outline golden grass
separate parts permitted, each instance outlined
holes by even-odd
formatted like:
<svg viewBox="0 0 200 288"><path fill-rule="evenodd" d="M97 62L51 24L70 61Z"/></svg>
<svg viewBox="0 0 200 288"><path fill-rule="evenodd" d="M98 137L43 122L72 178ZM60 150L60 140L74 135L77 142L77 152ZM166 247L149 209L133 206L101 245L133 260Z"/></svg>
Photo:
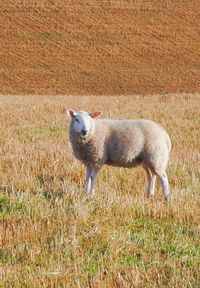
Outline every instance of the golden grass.
<svg viewBox="0 0 200 288"><path fill-rule="evenodd" d="M199 271L200 259L200 169L200 135L199 131L200 115L200 94L167 95L115 97L35 96L0 96L0 103L0 192L0 287L150 287L199 287L200 283ZM146 199L146 176L141 168L131 170L108 167L103 168L97 181L96 196L91 199L84 198L84 167L74 159L68 140L67 132L69 122L63 112L64 108L74 108L78 110L103 110L104 117L121 118L149 118L163 125L171 136L173 147L168 172L172 193L172 201L165 204L159 184L154 199Z"/></svg>

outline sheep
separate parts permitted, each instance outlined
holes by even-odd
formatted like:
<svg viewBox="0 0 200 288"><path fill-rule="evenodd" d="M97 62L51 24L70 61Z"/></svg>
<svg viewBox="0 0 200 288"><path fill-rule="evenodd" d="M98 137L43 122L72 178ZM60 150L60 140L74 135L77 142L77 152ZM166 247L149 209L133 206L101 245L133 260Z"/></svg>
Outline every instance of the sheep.
<svg viewBox="0 0 200 288"><path fill-rule="evenodd" d="M171 149L171 144L170 137L164 129L153 121L144 119L132 120L123 120L97 119L102 113L97 111L89 113L83 111L77 112L71 109L70 109L67 112L71 119L69 131L69 137L73 152L76 158L82 162L86 167L86 194L94 193L94 185L96 176L104 164L114 166L130 168L143 164L144 169L146 170L148 182L147 195L149 197L154 195L156 176L157 176L161 184L165 199L167 200L170 194L168 179L166 172L169 156Z"/></svg>

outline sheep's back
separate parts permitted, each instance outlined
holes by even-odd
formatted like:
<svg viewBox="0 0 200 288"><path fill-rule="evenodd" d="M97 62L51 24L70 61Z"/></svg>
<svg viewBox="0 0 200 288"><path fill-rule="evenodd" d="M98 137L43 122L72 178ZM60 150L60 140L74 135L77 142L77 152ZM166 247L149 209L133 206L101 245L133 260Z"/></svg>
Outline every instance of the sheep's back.
<svg viewBox="0 0 200 288"><path fill-rule="evenodd" d="M165 145L169 151L169 146L170 140L168 135L164 129L154 122L149 120L101 120L104 125L109 127L108 139L106 144L107 146L107 164L116 166L131 167L135 166L139 164L144 161L147 156L154 150L160 145L165 153Z"/></svg>

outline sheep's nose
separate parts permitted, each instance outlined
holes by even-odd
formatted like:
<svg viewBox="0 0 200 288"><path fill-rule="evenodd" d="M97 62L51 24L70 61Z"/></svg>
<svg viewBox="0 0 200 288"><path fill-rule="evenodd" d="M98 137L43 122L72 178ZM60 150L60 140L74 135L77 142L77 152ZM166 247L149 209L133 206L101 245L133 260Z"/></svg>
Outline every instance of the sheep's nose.
<svg viewBox="0 0 200 288"><path fill-rule="evenodd" d="M82 133L84 136L87 134L87 130L84 130L83 128Z"/></svg>

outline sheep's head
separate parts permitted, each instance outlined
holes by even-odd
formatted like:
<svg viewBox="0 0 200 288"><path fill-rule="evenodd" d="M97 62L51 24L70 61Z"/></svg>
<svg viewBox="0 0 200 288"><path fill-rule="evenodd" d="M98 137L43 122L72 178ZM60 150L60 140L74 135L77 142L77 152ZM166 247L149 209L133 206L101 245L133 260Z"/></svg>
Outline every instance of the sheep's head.
<svg viewBox="0 0 200 288"><path fill-rule="evenodd" d="M94 119L98 118L101 114L102 113L97 111L89 113L83 111L77 112L71 109L70 109L68 110L67 111L68 115L70 116L72 120L72 124L75 131L81 135L79 136L85 137L88 135L92 127L93 119Z"/></svg>

